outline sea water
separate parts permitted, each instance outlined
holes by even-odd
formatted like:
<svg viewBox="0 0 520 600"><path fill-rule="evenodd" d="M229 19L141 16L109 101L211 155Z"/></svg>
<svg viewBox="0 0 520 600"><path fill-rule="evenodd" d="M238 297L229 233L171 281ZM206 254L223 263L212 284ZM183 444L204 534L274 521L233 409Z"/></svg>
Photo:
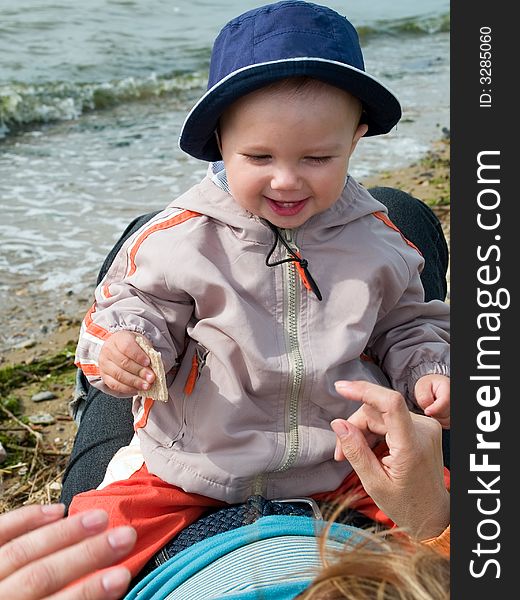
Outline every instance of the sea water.
<svg viewBox="0 0 520 600"><path fill-rule="evenodd" d="M90 304L96 275L103 258L128 223L138 215L161 208L203 176L207 165L184 154L178 147L178 135L186 114L205 88L212 41L222 26L232 17L264 3L247 0L0 0L0 351L43 335L56 324L56 315L79 316ZM349 18L359 31L367 70L394 91L403 105L403 118L389 135L362 140L351 163L351 174L359 179L410 163L424 154L449 126L449 2L445 0L375 0L321 1Z"/></svg>

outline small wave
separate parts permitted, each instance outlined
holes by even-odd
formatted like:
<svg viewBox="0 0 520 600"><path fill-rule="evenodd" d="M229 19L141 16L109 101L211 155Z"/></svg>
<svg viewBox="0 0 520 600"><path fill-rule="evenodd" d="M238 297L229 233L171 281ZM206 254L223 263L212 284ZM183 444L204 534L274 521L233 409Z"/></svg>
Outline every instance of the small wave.
<svg viewBox="0 0 520 600"><path fill-rule="evenodd" d="M429 35L441 33L448 33L450 30L450 13L437 14L408 17L400 19L382 20L376 21L373 25L361 26L357 28L361 39L363 40L382 35Z"/></svg>
<svg viewBox="0 0 520 600"><path fill-rule="evenodd" d="M49 122L76 119L86 112L107 108L128 102L140 101L162 96L179 94L183 91L205 86L206 77L198 73L184 73L170 76L159 76L152 74L145 78L130 77L117 81L95 83L53 82L33 85L20 83L13 83L0 86L0 139L23 127Z"/></svg>

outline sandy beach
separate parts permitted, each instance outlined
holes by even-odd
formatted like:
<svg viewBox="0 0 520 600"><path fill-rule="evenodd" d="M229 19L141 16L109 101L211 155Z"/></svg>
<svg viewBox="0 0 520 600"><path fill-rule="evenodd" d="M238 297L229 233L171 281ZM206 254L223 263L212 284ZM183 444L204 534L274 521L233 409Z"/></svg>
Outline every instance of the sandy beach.
<svg viewBox="0 0 520 600"><path fill-rule="evenodd" d="M50 502L59 499L61 478L74 441L76 426L69 414L68 405L72 397L75 373L73 354L81 319L90 304L91 298L77 299L77 312L60 315L48 326L38 329L31 341L9 349L0 356L0 441L5 451L5 456L0 452L0 512L31 502ZM419 161L397 171L385 172L360 182L367 187L375 185L397 187L408 192L430 205L439 217L449 242L450 192L449 183L450 144L447 136L433 145L429 153ZM28 317L28 328L32 324Z"/></svg>

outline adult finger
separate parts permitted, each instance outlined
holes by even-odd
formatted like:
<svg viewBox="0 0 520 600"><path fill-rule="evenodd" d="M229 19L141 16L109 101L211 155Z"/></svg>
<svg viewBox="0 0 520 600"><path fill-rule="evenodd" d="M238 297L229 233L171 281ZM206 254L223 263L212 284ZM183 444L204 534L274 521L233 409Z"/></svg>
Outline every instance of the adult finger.
<svg viewBox="0 0 520 600"><path fill-rule="evenodd" d="M128 569L121 567L116 567L95 574L77 584L48 597L44 600L111 600L121 598L129 586L131 579L131 575Z"/></svg>
<svg viewBox="0 0 520 600"><path fill-rule="evenodd" d="M48 505L29 505L5 513L0 516L0 547L4 545L5 543L30 531L57 520L63 517L65 509L64 504L52 504Z"/></svg>
<svg viewBox="0 0 520 600"><path fill-rule="evenodd" d="M82 540L87 536L91 536L99 533L106 529L108 522L108 516L106 512L101 510L91 510L39 528L24 534L4 544L0 549L0 579L3 579L26 565L57 551L70 546Z"/></svg>
<svg viewBox="0 0 520 600"><path fill-rule="evenodd" d="M359 477L365 489L370 494L371 482L385 476L384 472L378 459L369 446L362 432L350 423L342 419L337 419L331 422L331 427L336 434L344 457L348 460Z"/></svg>
<svg viewBox="0 0 520 600"><path fill-rule="evenodd" d="M353 424L357 428L363 432L366 438L375 440L386 434L387 429L382 415L380 412L366 404L362 404L353 414L348 417L348 422Z"/></svg>
<svg viewBox="0 0 520 600"><path fill-rule="evenodd" d="M9 598L9 600L37 600L59 591L69 584L80 578L93 572L111 565L125 557L134 545L136 540L136 534L133 528L125 526L109 530L42 558L23 567L0 582L0 598ZM70 594L64 598L77 599L77 595ZM84 594L89 593L89 588L83 586Z"/></svg>
<svg viewBox="0 0 520 600"><path fill-rule="evenodd" d="M376 410L380 415L384 424L385 433L391 432L395 443L398 440L408 441L414 432L414 428L411 419L409 410L403 397L400 393L385 387L365 381L338 381L335 385L338 392L349 399L361 402Z"/></svg>

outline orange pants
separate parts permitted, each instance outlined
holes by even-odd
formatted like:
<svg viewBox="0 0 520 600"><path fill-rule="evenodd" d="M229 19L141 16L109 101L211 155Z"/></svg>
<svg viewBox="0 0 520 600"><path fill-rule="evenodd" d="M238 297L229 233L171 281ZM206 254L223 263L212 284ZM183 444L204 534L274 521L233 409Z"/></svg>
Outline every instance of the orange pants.
<svg viewBox="0 0 520 600"><path fill-rule="evenodd" d="M69 509L69 515L95 508L107 510L109 517L109 527L132 525L137 530L137 542L131 554L120 563L128 568L134 577L146 564L169 540L206 513L207 509L225 507L226 503L200 495L186 492L175 486L164 482L156 476L149 473L145 464L128 479L115 482L100 490L92 490L79 494L74 497ZM393 527L393 522L379 509L364 490L356 473L351 472L337 490L314 495L313 499L333 501L348 493L355 493L358 499L348 506L355 509L373 520Z"/></svg>
<svg viewBox="0 0 520 600"><path fill-rule="evenodd" d="M208 508L223 507L225 503L193 493L188 493L177 487L164 482L156 476L149 473L145 464L129 478L112 483L100 490L95 489L75 495L68 510L70 515L83 511L97 508L105 510L108 514L110 528L129 524L137 530L137 540L134 549L120 564L126 566L134 577L157 552L171 539L181 531L204 515Z"/></svg>

